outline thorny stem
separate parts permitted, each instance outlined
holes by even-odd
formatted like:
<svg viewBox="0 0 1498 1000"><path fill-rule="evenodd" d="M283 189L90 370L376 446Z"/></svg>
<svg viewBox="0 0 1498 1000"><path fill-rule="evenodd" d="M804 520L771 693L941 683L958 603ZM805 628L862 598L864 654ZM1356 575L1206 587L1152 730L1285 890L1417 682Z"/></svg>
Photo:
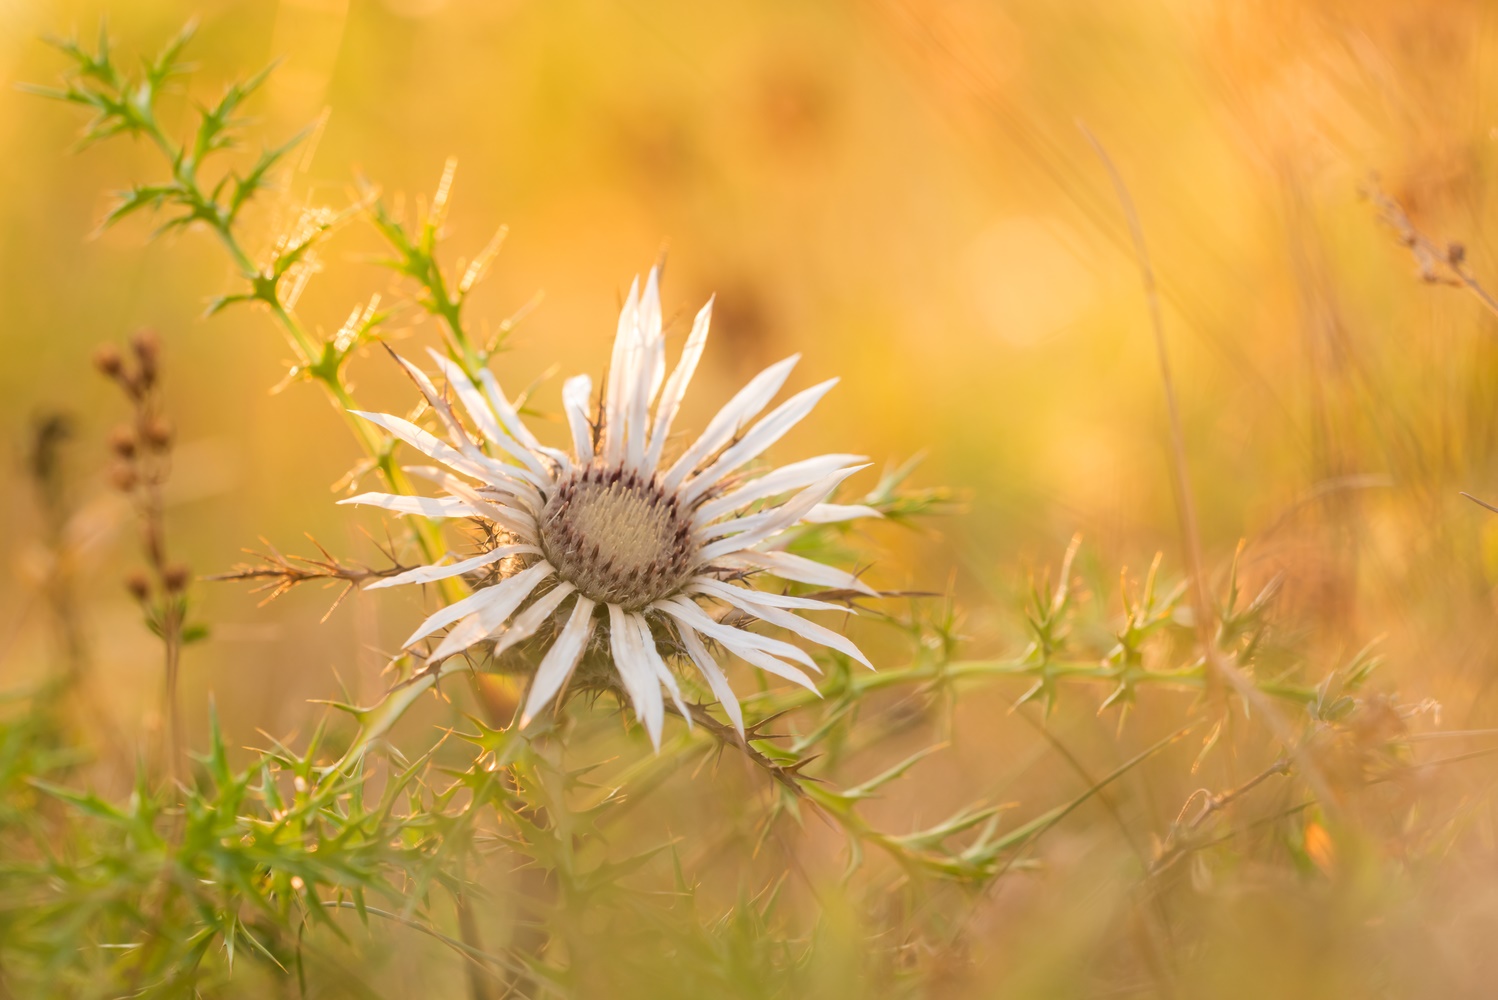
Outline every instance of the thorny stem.
<svg viewBox="0 0 1498 1000"><path fill-rule="evenodd" d="M732 746L800 801L806 801L855 839L876 845L904 868L928 867L952 874L971 861L915 850L905 837L884 833L864 820L841 792L819 786L818 780L802 776L799 771L815 757L803 758L788 764L777 761L750 745L757 739L755 729L771 720L762 720L741 739L734 730L715 719L700 705L688 705L690 716L722 747ZM1013 848L1013 852L999 873L1013 867L1024 848L1090 798L1097 796L1130 767L1187 734L1197 723L1192 723L1169 735L1102 779L1094 779L1081 771L1089 786L1076 800L1055 809L986 845L990 848ZM943 670L916 668L871 675L859 675L863 685L854 684L860 694L893 684L936 679L942 676L984 676L1029 672L1034 666L1023 661L995 661L954 664ZM1193 677L1197 687L1205 686L1206 672L1198 668L1186 671L1149 674L1164 681ZM1073 676L1096 677L1095 668L1077 664L1054 664ZM1309 700L1315 692L1277 684L1277 693L1290 698ZM793 696L776 703L776 717L804 703ZM1264 779L1267 774L1222 797L1220 808ZM667 706L668 713L680 715L674 706ZM894 681L871 683L891 676ZM1118 820L1126 839L1129 831ZM997 808L987 814L997 815Z"/></svg>
<svg viewBox="0 0 1498 1000"><path fill-rule="evenodd" d="M881 832L850 808L839 808L831 798L820 795L810 779L799 775L800 769L815 758L804 758L790 765L778 763L751 745L756 737L751 729L747 740L741 739L736 731L715 719L701 705L688 705L691 718L714 738L720 747L733 747L801 802L810 802L818 813L841 828L852 838L878 846L902 867L913 869L922 864L932 865L951 864L948 860L916 854L896 836ZM681 715L674 705L665 709L672 714Z"/></svg>
<svg viewBox="0 0 1498 1000"><path fill-rule="evenodd" d="M735 730L717 720L702 705L688 704L691 721L704 728L722 747L732 747L737 750L749 761L766 772L770 777L798 798L804 798L807 794L802 784L803 778L797 773L801 764L786 766L775 761L751 745L755 738L753 728L746 733L747 739L742 739ZM680 711L673 705L667 705L666 712L680 716ZM770 720L763 720L757 725L761 725Z"/></svg>
<svg viewBox="0 0 1498 1000"><path fill-rule="evenodd" d="M270 592L261 604L268 603L300 584L318 580L330 583L341 581L345 586L325 615L324 621L354 588L366 582L390 577L411 569L395 559L392 552L386 551L392 562L389 567L377 570L362 564L349 564L340 560L309 535L310 539L323 555L322 559L284 555L262 538L270 552L245 551L259 559L257 564L238 564L228 572L204 578L209 581L264 582L258 587L252 588L251 593Z"/></svg>
<svg viewBox="0 0 1498 1000"><path fill-rule="evenodd" d="M1202 665L1174 670L1151 670L1102 664L1097 661L1054 661L1048 664L1038 664L1026 658L1012 659L964 661L948 664L934 663L853 676L842 688L824 692L829 698L843 695L858 697L878 689L909 684L940 683L987 677L1049 675L1057 679L1087 681L1117 681L1126 679L1135 684L1151 684L1184 689L1205 690L1209 674ZM1267 695L1298 703L1309 703L1318 696L1314 688L1275 681L1261 681L1255 686ZM786 694L766 693L747 696L744 701L773 698L776 709L783 711L815 704L822 697L805 689Z"/></svg>

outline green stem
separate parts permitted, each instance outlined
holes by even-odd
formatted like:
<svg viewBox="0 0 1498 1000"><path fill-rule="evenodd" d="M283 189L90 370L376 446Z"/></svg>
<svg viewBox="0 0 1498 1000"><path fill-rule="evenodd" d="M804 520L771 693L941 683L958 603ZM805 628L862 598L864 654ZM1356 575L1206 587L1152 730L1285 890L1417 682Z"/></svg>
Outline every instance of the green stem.
<svg viewBox="0 0 1498 1000"><path fill-rule="evenodd" d="M1135 684L1153 684L1186 689L1204 689L1207 675L1201 666L1169 671L1130 670L1126 672L1094 661L1058 662L1042 665L1023 659L969 661L947 664L929 664L888 671L856 674L842 688L826 693L833 696L845 694L857 697L881 689L903 685L991 677L1014 676L1034 678L1048 676L1055 679L1109 681L1115 682L1126 679ZM787 694L768 692L750 696L744 701L773 700L774 711L786 711L812 705L823 697L805 689ZM1306 687L1278 682L1260 682L1257 686L1268 695L1305 703L1315 700L1316 692Z"/></svg>

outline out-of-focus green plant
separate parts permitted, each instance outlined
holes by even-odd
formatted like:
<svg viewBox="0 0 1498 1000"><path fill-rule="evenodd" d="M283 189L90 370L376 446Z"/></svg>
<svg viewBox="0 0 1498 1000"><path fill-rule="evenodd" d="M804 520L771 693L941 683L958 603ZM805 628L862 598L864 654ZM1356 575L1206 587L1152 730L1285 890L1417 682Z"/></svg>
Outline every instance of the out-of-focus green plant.
<svg viewBox="0 0 1498 1000"><path fill-rule="evenodd" d="M33 787L65 806L64 821L48 827L33 863L7 863L3 910L7 972L16 982L53 983L63 994L116 989L180 991L232 972L237 954L268 963L284 974L302 968L303 926L323 926L341 936L333 910L348 905L367 921L377 902L410 921L413 901L424 899L432 887L458 888L437 858L453 848L467 810L449 808L455 788L436 794L422 786L424 759L392 774L377 795L370 791L362 765L343 771L316 766L322 740L315 734L302 755L281 749L257 755L245 769L232 768L216 724L196 782L180 793L156 786L143 772L129 798L118 803L33 778ZM220 972L204 968L204 957L223 958Z"/></svg>

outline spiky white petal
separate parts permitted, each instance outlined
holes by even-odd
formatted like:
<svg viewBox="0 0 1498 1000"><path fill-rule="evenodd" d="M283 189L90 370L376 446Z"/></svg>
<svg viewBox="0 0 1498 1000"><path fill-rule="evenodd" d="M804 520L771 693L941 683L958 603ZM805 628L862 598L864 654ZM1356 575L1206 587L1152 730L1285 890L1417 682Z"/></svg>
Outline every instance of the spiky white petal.
<svg viewBox="0 0 1498 1000"><path fill-rule="evenodd" d="M589 375L581 374L565 380L562 393L563 406L569 424L577 465L587 465L593 460L593 447L588 402L592 392L592 381Z"/></svg>
<svg viewBox="0 0 1498 1000"><path fill-rule="evenodd" d="M497 637L493 653L496 657L515 644L533 635L567 596L575 592L575 585L562 581L517 615L506 629Z"/></svg>
<svg viewBox="0 0 1498 1000"><path fill-rule="evenodd" d="M735 636L744 634L736 629L727 629L731 636L716 636L717 641L727 650L747 662L771 674L800 685L820 695L814 680L802 670L771 655L757 647L737 642Z"/></svg>
<svg viewBox="0 0 1498 1000"><path fill-rule="evenodd" d="M543 579L552 573L552 567L543 561L494 585L482 588L469 596L444 607L429 617L402 643L403 647L409 647L437 631L472 615L476 615L493 606L514 608ZM518 592L519 596L514 605L510 603ZM478 634L472 641L478 641L484 637Z"/></svg>
<svg viewBox="0 0 1498 1000"><path fill-rule="evenodd" d="M638 351L636 346L639 304L638 277L632 283L627 299L621 311L604 395L603 464L612 467L620 465L624 456L624 436L627 430L627 386L632 377Z"/></svg>
<svg viewBox="0 0 1498 1000"><path fill-rule="evenodd" d="M689 627L683 626L678 629L678 633L689 656L707 681L711 690L729 717L741 739L745 739L745 729L740 705L722 670L704 646L699 636Z"/></svg>
<svg viewBox="0 0 1498 1000"><path fill-rule="evenodd" d="M809 598L754 589L741 588L712 577L700 576L694 579L688 589L710 595L721 589L730 587L751 594L755 602L770 607L805 610L830 611L857 615L857 609L849 606Z"/></svg>
<svg viewBox="0 0 1498 1000"><path fill-rule="evenodd" d="M355 415L373 423L430 457L465 475L482 480L521 478L538 487L550 486L550 475L543 470L524 469L490 460L476 461L407 420L393 415L351 411Z"/></svg>
<svg viewBox="0 0 1498 1000"><path fill-rule="evenodd" d="M883 514L871 506L857 504L849 505L826 503L818 503L802 519L803 523L819 524L836 523L867 517L882 518Z"/></svg>
<svg viewBox="0 0 1498 1000"><path fill-rule="evenodd" d="M792 553L776 551L749 550L734 553L718 559L717 563L731 568L760 569L786 580L830 588L854 590L869 596L879 596L877 592L852 574Z"/></svg>
<svg viewBox="0 0 1498 1000"><path fill-rule="evenodd" d="M425 497L376 493L364 493L337 502L344 505L362 505L373 506L399 514L415 514L434 519L479 516L479 511L471 505L455 497Z"/></svg>
<svg viewBox="0 0 1498 1000"><path fill-rule="evenodd" d="M538 531L535 516L529 504L522 500L517 504L504 502L515 498L494 497L486 498L464 480L438 470L432 470L427 473L427 477L467 504L475 511L475 516L487 519L529 542L537 541Z"/></svg>
<svg viewBox="0 0 1498 1000"><path fill-rule="evenodd" d="M681 597L657 602L652 607L678 619L699 632L726 644L758 649L770 655L796 661L820 673L820 668L805 651L796 646L782 640L722 624L709 616L695 603Z"/></svg>
<svg viewBox="0 0 1498 1000"><path fill-rule="evenodd" d="M493 502L515 505L528 512L544 506L545 498L537 488L530 483L519 479L512 480L495 478L485 481L475 488L475 492L487 497ZM445 488L454 474L439 466L407 465L402 467L406 472Z"/></svg>
<svg viewBox="0 0 1498 1000"><path fill-rule="evenodd" d="M443 372L471 419L485 439L498 445L510 438L501 428L488 402L466 374L437 351L429 349L428 354Z"/></svg>
<svg viewBox="0 0 1498 1000"><path fill-rule="evenodd" d="M701 551L704 562L753 546L789 528L800 520L815 506L828 496L841 482L859 468L855 467L836 472L818 481L778 507L741 519L745 529L727 538L707 544Z"/></svg>
<svg viewBox="0 0 1498 1000"><path fill-rule="evenodd" d="M695 524L706 524L746 507L759 500L771 497L810 485L828 474L864 461L866 456L839 454L830 454L788 465L771 471L709 501L698 507L693 518Z"/></svg>
<svg viewBox="0 0 1498 1000"><path fill-rule="evenodd" d="M504 627L505 623L536 587L553 574L553 568L543 560L524 570L497 583L478 590L479 594L488 595L490 599L460 621L444 638L442 642L428 657L428 663L438 662L490 637Z"/></svg>
<svg viewBox="0 0 1498 1000"><path fill-rule="evenodd" d="M853 643L844 636L818 624L784 610L754 600L755 592L744 588L725 585L711 589L701 588L706 592L733 606L770 624L776 625L802 637L843 652L871 669L872 665Z"/></svg>
<svg viewBox="0 0 1498 1000"><path fill-rule="evenodd" d="M658 749L663 721L664 707L659 681L647 659L640 633L633 621L634 616L616 604L608 604L611 649L614 663L637 715L644 723L653 745Z"/></svg>
<svg viewBox="0 0 1498 1000"><path fill-rule="evenodd" d="M647 619L642 615L630 615L633 624L639 634L645 657L660 684L666 688L678 712L691 728L693 721L683 700L677 680L664 661L655 642Z"/></svg>
<svg viewBox="0 0 1498 1000"><path fill-rule="evenodd" d="M561 633L548 651L537 669L522 715L521 726L525 725L555 697L572 673L581 657L593 632L593 614L596 603L578 594L573 611ZM570 589L562 592L562 598L571 593ZM533 632L538 622L529 626Z"/></svg>
<svg viewBox="0 0 1498 1000"><path fill-rule="evenodd" d="M700 541L705 541L725 536L734 536L747 547L774 535L797 523L822 523L813 520L819 510L831 506L820 501L848 476L868 466L855 466L836 471L815 482L786 502L746 516L726 520L697 529L695 534Z"/></svg>
<svg viewBox="0 0 1498 1000"><path fill-rule="evenodd" d="M662 482L663 490L674 491L703 462L731 440L742 426L762 411L784 383L801 356L796 354L770 366L754 378L722 408L697 440L668 470Z"/></svg>
<svg viewBox="0 0 1498 1000"><path fill-rule="evenodd" d="M705 347L711 318L714 299L710 298L696 316L693 327L676 366L667 382L657 409L645 463L652 468L657 467L666 441L669 436L674 419Z"/></svg>
<svg viewBox="0 0 1498 1000"><path fill-rule="evenodd" d="M450 564L433 564L420 567L370 583L363 589L372 590L408 584L424 584L463 575L490 565L510 556L522 554L541 555L540 549L532 545L507 545L500 546L476 556Z"/></svg>
<svg viewBox="0 0 1498 1000"><path fill-rule="evenodd" d="M683 499L690 504L724 477L760 455L803 419L839 380L834 378L800 392L768 414L706 469L686 482L682 492Z"/></svg>
<svg viewBox="0 0 1498 1000"><path fill-rule="evenodd" d="M658 285L659 275L658 268L652 268L640 300L635 335L635 356L631 382L626 387L625 405L627 421L625 429L626 445L625 466L632 469L644 470L646 452L649 441L649 407L664 378L664 358L665 350Z"/></svg>

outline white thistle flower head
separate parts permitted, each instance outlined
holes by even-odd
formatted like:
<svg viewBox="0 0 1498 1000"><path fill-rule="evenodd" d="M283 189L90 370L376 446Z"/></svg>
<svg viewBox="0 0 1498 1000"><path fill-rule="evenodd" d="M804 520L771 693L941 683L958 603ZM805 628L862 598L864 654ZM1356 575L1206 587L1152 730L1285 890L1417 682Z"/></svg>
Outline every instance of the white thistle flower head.
<svg viewBox="0 0 1498 1000"><path fill-rule="evenodd" d="M758 590L745 584L756 574L872 595L876 592L849 573L779 549L785 532L797 525L880 515L868 506L825 503L842 480L864 466L860 455L829 454L766 471L745 470L810 411L836 379L796 393L751 425L782 387L798 357L792 356L762 371L722 408L695 442L670 463L663 460L674 419L705 346L713 302L700 310L677 364L667 379L657 270L651 271L642 294L636 281L623 308L596 423L589 375L574 376L563 385L563 403L572 438L571 453L540 444L488 369L474 383L459 366L436 352L430 354L486 446L481 449L442 394L421 370L401 360L446 430L446 441L397 416L358 413L444 466L410 469L444 489L440 498L366 493L343 501L433 518L466 517L483 521L491 542L475 557L419 568L370 585L380 587L458 577L481 581L474 593L429 616L404 644L408 647L448 629L427 659L430 667L477 644L492 643L494 656L537 634L555 636L535 672L522 715L523 726L558 696L587 651L601 622L618 681L658 749L664 717L663 686L690 726L691 718L666 655L684 655L701 673L741 735L742 711L710 647L718 647L774 675L817 689L803 668L818 669L809 654L792 643L720 621L709 608L723 606L869 663L846 637L795 612L850 610L826 601Z"/></svg>

